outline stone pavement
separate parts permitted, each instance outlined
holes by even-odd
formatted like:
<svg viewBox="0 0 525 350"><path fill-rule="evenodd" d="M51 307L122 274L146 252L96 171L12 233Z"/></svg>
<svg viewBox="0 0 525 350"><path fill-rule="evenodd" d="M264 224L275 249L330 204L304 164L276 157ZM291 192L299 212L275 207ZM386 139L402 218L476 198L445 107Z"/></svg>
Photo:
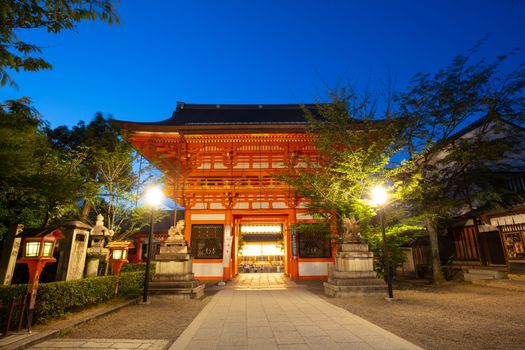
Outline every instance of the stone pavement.
<svg viewBox="0 0 525 350"><path fill-rule="evenodd" d="M282 273L241 273L234 279L233 283L228 283L225 288L242 289L265 289L269 288L274 289L283 289L292 287L296 287L296 284L288 278Z"/></svg>
<svg viewBox="0 0 525 350"><path fill-rule="evenodd" d="M165 349L170 342L169 340L163 340L147 339L143 340L131 339L70 339L65 338L61 339L54 339L38 344L31 348L37 350L49 350L53 349L60 350L91 350L95 349L99 350L104 349L140 349L161 350Z"/></svg>
<svg viewBox="0 0 525 350"><path fill-rule="evenodd" d="M275 289L264 288L243 290L234 288L221 290L187 328L169 349L173 350L194 349L202 350L213 349L321 349L325 350L340 349L421 349L413 344L323 300L319 297L301 288Z"/></svg>
<svg viewBox="0 0 525 350"><path fill-rule="evenodd" d="M234 281L229 283L219 291L173 344L169 345L170 341L165 339L134 340L126 339L53 339L34 346L33 350L53 350L126 349L147 349L158 350L162 349L177 350L196 349L201 350L218 349L321 349L325 350L340 349L421 349L413 344L323 300L280 274L241 274Z"/></svg>

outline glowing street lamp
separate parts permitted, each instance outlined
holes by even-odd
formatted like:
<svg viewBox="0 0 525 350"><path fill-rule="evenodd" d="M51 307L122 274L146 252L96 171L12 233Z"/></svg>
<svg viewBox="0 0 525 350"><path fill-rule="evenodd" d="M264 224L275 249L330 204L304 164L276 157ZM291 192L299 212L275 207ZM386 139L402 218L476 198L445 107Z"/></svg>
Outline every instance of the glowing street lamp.
<svg viewBox="0 0 525 350"><path fill-rule="evenodd" d="M145 277L143 294L143 298L142 302L147 303L149 284L149 276L151 261L153 240L154 228L154 214L155 210L162 202L164 198L164 195L160 187L156 186L149 188L146 192L146 203L151 207L150 224L150 230L148 242L148 250L147 255Z"/></svg>
<svg viewBox="0 0 525 350"><path fill-rule="evenodd" d="M385 273L387 278L388 296L390 300L394 299L393 293L392 282L392 276L388 256L388 249L386 235L385 231L384 216L384 204L387 202L388 196L387 192L385 188L381 186L377 186L372 189L371 198L372 196L372 203L378 207L380 222L381 226L383 243L384 253L384 261Z"/></svg>

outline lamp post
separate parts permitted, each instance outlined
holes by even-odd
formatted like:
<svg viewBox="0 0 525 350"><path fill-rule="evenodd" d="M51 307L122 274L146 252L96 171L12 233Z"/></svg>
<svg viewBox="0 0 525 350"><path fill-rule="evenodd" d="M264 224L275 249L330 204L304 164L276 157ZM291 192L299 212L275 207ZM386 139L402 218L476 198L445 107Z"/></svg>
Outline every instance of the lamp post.
<svg viewBox="0 0 525 350"><path fill-rule="evenodd" d="M157 206L162 202L164 195L159 187L152 187L146 191L146 200L147 204L151 207L150 222L150 231L148 241L148 247L146 265L145 277L143 294L143 298L142 302L146 304L148 302L149 276L151 260L153 240L154 230L154 213Z"/></svg>
<svg viewBox="0 0 525 350"><path fill-rule="evenodd" d="M26 230L19 236L23 237L23 247L22 258L17 261L17 263L24 263L28 265L29 275L27 294L28 310L28 314L27 319L28 329L30 329L35 307L37 291L40 275L46 263L57 262L53 257L56 241L64 237L59 229L49 229L47 230L38 230L38 232L34 233L35 230Z"/></svg>
<svg viewBox="0 0 525 350"><path fill-rule="evenodd" d="M378 206L379 215L381 228L382 231L384 262L385 273L387 278L388 297L389 301L394 299L393 293L392 282L392 276L388 256L388 248L386 235L385 231L384 214L384 205L387 200L387 193L385 189L380 186L376 186L372 191L372 200L374 204Z"/></svg>

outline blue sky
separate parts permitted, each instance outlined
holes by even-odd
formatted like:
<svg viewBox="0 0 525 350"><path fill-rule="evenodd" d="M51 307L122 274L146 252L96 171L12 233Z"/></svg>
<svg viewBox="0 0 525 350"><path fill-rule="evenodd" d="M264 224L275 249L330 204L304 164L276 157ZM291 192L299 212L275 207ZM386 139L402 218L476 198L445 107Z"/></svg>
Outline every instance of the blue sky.
<svg viewBox="0 0 525 350"><path fill-rule="evenodd" d="M512 63L525 61L525 0L467 1L391 1L385 0L349 1L268 0L210 1L155 1L123 0L117 7L121 20L121 25L108 26L101 23L83 23L74 31L53 35L42 32L21 33L23 38L44 46L44 55L55 67L49 71L13 74L20 89L0 88L0 100L28 96L32 98L34 105L53 126L75 124L80 120L88 121L99 111L118 119L140 121L157 121L170 117L177 101L192 103L309 103L316 99L325 101L328 90L349 84L383 94L389 82L400 91L417 72L432 72L447 65L455 55L466 52L478 40L490 35L479 55L493 57L516 48L523 49L513 58Z"/></svg>

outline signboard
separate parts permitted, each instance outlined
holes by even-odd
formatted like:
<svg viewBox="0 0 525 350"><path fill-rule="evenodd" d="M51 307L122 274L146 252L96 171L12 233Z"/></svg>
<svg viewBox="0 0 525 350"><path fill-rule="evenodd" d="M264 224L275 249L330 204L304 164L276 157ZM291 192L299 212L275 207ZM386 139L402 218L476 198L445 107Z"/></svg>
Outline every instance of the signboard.
<svg viewBox="0 0 525 350"><path fill-rule="evenodd" d="M231 255L232 243L233 237L231 234L231 226L227 224L224 228L224 238L223 263L223 267L228 267Z"/></svg>
<svg viewBox="0 0 525 350"><path fill-rule="evenodd" d="M292 251L292 256L297 256L297 234L296 227L294 226L291 227L291 231L292 237L291 235Z"/></svg>

